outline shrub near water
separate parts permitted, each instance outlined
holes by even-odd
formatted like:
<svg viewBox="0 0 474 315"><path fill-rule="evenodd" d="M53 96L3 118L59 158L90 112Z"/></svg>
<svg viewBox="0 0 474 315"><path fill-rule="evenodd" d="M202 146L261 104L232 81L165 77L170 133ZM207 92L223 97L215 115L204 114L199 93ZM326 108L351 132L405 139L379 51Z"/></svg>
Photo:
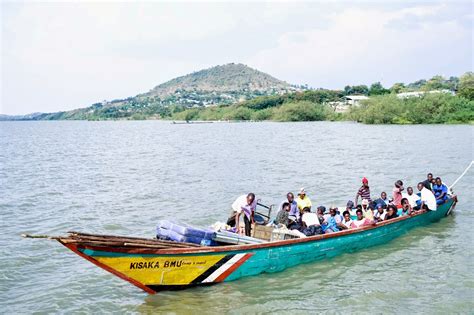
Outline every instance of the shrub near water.
<svg viewBox="0 0 474 315"><path fill-rule="evenodd" d="M468 123L474 121L474 101L462 97L439 93L427 94L421 97L413 97L404 99L400 99L393 95L375 96L363 102L361 106L357 108L353 108L349 115L350 118L368 124L417 124L448 123Z"/></svg>
<svg viewBox="0 0 474 315"><path fill-rule="evenodd" d="M329 111L327 106L320 104L314 103L307 101L302 101L300 102L286 103L274 109L272 117L271 115L272 120L283 121L317 121L324 120L328 117Z"/></svg>

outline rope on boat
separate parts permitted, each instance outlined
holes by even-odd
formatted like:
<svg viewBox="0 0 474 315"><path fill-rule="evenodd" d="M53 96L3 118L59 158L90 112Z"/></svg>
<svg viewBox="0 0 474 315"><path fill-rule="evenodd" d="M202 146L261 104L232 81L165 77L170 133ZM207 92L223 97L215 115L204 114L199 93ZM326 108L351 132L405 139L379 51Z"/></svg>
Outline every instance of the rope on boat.
<svg viewBox="0 0 474 315"><path fill-rule="evenodd" d="M449 186L450 191L457 183L467 172L474 163L474 161L471 161L471 163L469 165L459 177L455 180L453 184Z"/></svg>
<svg viewBox="0 0 474 315"><path fill-rule="evenodd" d="M39 235L25 234L21 234L21 237L26 238L37 238L54 239L58 239L58 237L46 235Z"/></svg>

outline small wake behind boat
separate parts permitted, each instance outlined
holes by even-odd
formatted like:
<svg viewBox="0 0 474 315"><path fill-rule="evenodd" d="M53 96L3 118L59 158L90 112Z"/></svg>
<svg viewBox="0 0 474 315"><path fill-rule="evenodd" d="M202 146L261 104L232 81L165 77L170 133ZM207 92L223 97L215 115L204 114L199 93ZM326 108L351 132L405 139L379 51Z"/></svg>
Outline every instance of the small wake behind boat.
<svg viewBox="0 0 474 315"><path fill-rule="evenodd" d="M413 228L436 222L450 213L456 204L456 197L449 199L435 211L426 211L381 222L374 225L332 233L302 238L274 241L255 244L215 246L202 246L191 243L182 243L153 239L105 235L98 235L75 232L71 232L66 236L53 238L80 256L151 294L162 290L183 289L194 286L215 284L267 272L277 272L293 266L319 260L385 243L405 233Z"/></svg>

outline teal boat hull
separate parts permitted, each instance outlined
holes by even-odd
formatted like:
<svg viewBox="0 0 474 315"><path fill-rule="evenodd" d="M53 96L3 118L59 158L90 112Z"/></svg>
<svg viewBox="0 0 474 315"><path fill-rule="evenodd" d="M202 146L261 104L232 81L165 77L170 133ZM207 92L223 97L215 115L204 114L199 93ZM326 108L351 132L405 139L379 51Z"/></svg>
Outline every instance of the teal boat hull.
<svg viewBox="0 0 474 315"><path fill-rule="evenodd" d="M439 205L437 210L401 217L371 226L311 237L279 241L253 245L245 245L202 247L167 249L137 248L128 248L112 246L99 246L74 242L69 243L64 239L59 241L79 255L104 269L152 294L162 290L177 289L182 289L194 286L215 284L221 282L233 281L243 277L254 276L263 273L278 272L297 265L313 262L387 243L414 228L424 226L440 220L450 213L455 204L454 199L449 199L446 203Z"/></svg>

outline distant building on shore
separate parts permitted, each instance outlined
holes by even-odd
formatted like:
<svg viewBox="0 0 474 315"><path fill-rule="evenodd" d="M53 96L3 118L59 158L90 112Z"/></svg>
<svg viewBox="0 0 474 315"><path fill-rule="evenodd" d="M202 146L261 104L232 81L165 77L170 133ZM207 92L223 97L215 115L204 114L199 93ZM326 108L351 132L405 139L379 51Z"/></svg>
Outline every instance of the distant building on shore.
<svg viewBox="0 0 474 315"><path fill-rule="evenodd" d="M455 95L455 92L450 90L444 89L443 90L439 90L423 91L401 92L403 93L397 93L397 97L401 99L413 97L420 97L426 94L432 94L443 93L448 94Z"/></svg>
<svg viewBox="0 0 474 315"><path fill-rule="evenodd" d="M341 101L329 102L328 105L332 107L336 113L343 113L349 111L350 107L353 106L360 106L361 101L369 99L370 98L364 95L348 95L343 98L345 99Z"/></svg>
<svg viewBox="0 0 474 315"><path fill-rule="evenodd" d="M347 105L354 106L359 106L361 101L369 99L369 97L365 95L349 95L345 96L345 101Z"/></svg>

